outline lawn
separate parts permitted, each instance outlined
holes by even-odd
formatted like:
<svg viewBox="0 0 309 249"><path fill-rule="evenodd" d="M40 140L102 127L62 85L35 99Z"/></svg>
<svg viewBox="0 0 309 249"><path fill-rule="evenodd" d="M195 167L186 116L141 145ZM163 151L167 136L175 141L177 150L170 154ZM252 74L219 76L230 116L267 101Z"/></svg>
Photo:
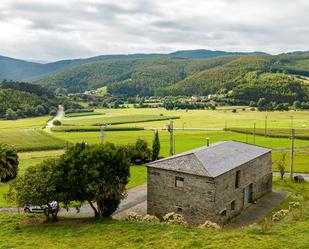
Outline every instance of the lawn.
<svg viewBox="0 0 309 249"><path fill-rule="evenodd" d="M226 229L216 230L164 225L163 224L155 225L139 222L132 222L120 221L109 219L101 221L96 221L92 219L85 219L63 218L60 222L51 224L44 224L34 215L20 215L0 214L0 248L96 248L192 248L235 248L239 249L246 248L256 249L263 248L309 248L309 208L308 201L304 203L300 217L296 217L290 216L278 222L276 222L267 230L263 230L260 225L246 228L236 229ZM309 193L309 183L302 184L292 183L288 181L281 181L276 178L274 181L274 187L288 190L292 193ZM288 203L284 201L279 208L286 208Z"/></svg>
<svg viewBox="0 0 309 249"><path fill-rule="evenodd" d="M91 115L87 116L69 117L65 117L61 119L62 124L65 125L76 125L80 126L85 125L85 126L96 125L109 124L113 125L116 124L120 124L137 123L154 121L163 120L175 119L179 117L175 116L162 116L158 114L156 115L142 114L144 115L138 114L126 115L118 116L110 115L106 115L102 114L104 115Z"/></svg>
<svg viewBox="0 0 309 249"><path fill-rule="evenodd" d="M51 117L49 116L40 116L42 117L28 118L21 119L15 120L0 120L0 129L8 129L19 128L17 129L24 128L41 128L45 127L47 122Z"/></svg>
<svg viewBox="0 0 309 249"><path fill-rule="evenodd" d="M15 146L18 151L29 151L40 150L57 149L61 149L65 147L66 141L55 137L47 133L40 129L0 129L0 143L7 143Z"/></svg>

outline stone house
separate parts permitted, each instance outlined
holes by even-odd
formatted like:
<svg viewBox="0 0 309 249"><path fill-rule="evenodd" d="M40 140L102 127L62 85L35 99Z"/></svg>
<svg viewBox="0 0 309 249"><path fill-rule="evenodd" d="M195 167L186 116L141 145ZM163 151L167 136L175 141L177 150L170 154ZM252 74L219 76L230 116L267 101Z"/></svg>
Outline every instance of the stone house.
<svg viewBox="0 0 309 249"><path fill-rule="evenodd" d="M187 221L192 224L200 224L208 220L215 222L222 225L238 214L252 203L265 194L272 191L272 168L271 149L234 141L224 141L189 151L153 162L147 164L148 184L147 195L147 212L150 214L155 214L161 217L170 212L177 212L183 214Z"/></svg>

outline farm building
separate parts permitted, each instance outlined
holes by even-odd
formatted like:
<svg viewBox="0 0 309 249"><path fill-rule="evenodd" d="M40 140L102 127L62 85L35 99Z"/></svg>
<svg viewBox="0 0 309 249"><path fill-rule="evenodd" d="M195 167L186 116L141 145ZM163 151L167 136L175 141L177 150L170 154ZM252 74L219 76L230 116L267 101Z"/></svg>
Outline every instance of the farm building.
<svg viewBox="0 0 309 249"><path fill-rule="evenodd" d="M187 221L192 224L200 224L208 220L223 224L227 223L230 219L237 215L252 203L265 194L272 191L272 167L271 150L266 148L234 141L224 141L176 155L156 161L147 164L148 177L147 210L148 214L155 214L161 217L170 212L177 212L183 214Z"/></svg>

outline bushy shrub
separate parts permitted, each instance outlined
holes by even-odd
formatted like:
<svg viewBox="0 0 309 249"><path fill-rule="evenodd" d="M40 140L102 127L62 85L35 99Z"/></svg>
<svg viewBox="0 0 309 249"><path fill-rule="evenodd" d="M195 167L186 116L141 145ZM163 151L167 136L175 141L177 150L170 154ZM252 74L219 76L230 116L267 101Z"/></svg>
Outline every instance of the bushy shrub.
<svg viewBox="0 0 309 249"><path fill-rule="evenodd" d="M160 219L157 217L156 216L147 214L147 215L144 216L142 220L146 222L153 223L160 223Z"/></svg>
<svg viewBox="0 0 309 249"><path fill-rule="evenodd" d="M173 212L167 214L163 217L163 221L167 224L176 225L187 225L187 223L183 215Z"/></svg>
<svg viewBox="0 0 309 249"><path fill-rule="evenodd" d="M52 122L54 126L60 126L61 125L61 121L56 119L57 120L55 120Z"/></svg>
<svg viewBox="0 0 309 249"><path fill-rule="evenodd" d="M272 219L274 221L278 221L284 218L289 212L290 211L286 209L282 209L278 211L273 214Z"/></svg>
<svg viewBox="0 0 309 249"><path fill-rule="evenodd" d="M143 219L141 215L139 215L135 212L128 212L125 217L125 220L128 221L141 221Z"/></svg>
<svg viewBox="0 0 309 249"><path fill-rule="evenodd" d="M210 220L206 220L204 224L200 225L199 228L208 228L215 229L219 229L221 228L217 223L209 221Z"/></svg>

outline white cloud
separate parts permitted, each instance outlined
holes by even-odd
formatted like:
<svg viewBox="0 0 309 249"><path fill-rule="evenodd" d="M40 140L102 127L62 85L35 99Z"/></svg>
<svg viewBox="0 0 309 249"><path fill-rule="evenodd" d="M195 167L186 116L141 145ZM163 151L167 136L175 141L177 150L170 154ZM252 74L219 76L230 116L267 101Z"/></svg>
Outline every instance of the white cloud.
<svg viewBox="0 0 309 249"><path fill-rule="evenodd" d="M86 57L101 54L129 53L142 52L167 52L182 49L194 49L198 48L217 49L231 51L261 51L276 53L294 50L308 50L309 38L309 2L304 0L258 0L190 0L171 0L167 1L153 0L121 0L117 1L109 0L13 0L0 0L0 54L21 58L30 58L44 60L54 60L68 58Z"/></svg>

